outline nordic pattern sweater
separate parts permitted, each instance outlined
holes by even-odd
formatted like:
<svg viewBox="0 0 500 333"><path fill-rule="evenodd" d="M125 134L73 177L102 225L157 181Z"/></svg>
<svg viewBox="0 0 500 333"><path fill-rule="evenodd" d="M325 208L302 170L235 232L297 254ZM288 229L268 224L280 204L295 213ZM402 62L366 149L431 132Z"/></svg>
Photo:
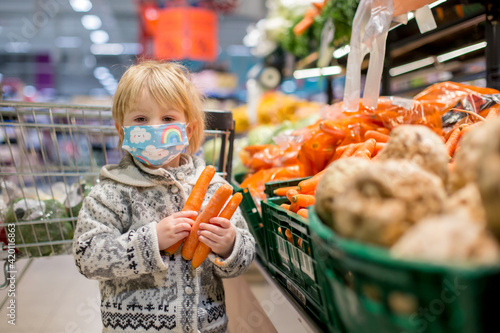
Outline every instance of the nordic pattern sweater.
<svg viewBox="0 0 500 333"><path fill-rule="evenodd" d="M77 267L85 277L99 281L101 297L101 312L104 332L226 332L228 320L225 308L223 284L221 278L235 277L248 269L255 255L255 242L238 208L231 220L236 229L236 238L232 255L222 260L222 265L214 265L216 257L212 252L201 266L193 270L190 261L183 260L180 247L175 254L168 256L159 251L155 223L168 216L181 210L205 164L200 158L182 155L180 167L151 170L127 154L118 165L108 165L103 167L100 174L100 180L85 199L78 217L73 244L73 252ZM215 175L208 189L202 209L214 193L226 181Z"/></svg>

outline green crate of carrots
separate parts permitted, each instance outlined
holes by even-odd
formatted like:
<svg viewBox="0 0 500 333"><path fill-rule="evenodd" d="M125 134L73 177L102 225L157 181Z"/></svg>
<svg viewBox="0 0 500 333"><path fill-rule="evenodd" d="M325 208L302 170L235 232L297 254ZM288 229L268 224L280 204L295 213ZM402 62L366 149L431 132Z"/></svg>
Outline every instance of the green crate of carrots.
<svg viewBox="0 0 500 333"><path fill-rule="evenodd" d="M299 297L304 306L309 310L315 314L316 319L322 320L324 316L323 311L323 303L319 284L317 280L317 263L313 256L313 245L310 238L309 224L307 219L282 207L283 203L289 200L285 197L274 197L262 203L262 211L266 235L268 255L268 266L273 276L287 287L296 298L296 294L303 294L303 297ZM277 277L275 271L279 271L279 273L287 278L285 282Z"/></svg>
<svg viewBox="0 0 500 333"><path fill-rule="evenodd" d="M256 242L256 255L260 262L265 266L267 265L267 259L265 238L263 221L254 199L247 188L242 188L239 186L245 177L245 174L236 174L233 180L232 184L234 191L242 194L243 198L240 206L242 213L253 236Z"/></svg>

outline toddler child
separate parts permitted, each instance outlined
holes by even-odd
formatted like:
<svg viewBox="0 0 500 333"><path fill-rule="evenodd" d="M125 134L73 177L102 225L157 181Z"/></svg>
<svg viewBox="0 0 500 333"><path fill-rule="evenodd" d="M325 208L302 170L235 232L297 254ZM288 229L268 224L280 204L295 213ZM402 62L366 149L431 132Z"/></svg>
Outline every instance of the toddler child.
<svg viewBox="0 0 500 333"><path fill-rule="evenodd" d="M181 247L173 254L167 254L164 250L187 237L197 212L181 211L198 177L206 166L201 158L193 156L203 142L204 120L201 97L191 81L185 68L177 64L152 61L145 61L129 68L120 80L113 102L113 116L122 147L127 152L118 165L105 165L100 172L100 180L85 199L78 218L73 245L73 254L79 271L88 278L99 280L103 332L226 332L228 320L225 307L222 278L236 277L246 271L255 256L255 243L238 208L231 220L217 217L200 226L199 240L209 246L213 253L196 269L181 256ZM209 187L203 206L207 203L217 188L227 182L216 174Z"/></svg>

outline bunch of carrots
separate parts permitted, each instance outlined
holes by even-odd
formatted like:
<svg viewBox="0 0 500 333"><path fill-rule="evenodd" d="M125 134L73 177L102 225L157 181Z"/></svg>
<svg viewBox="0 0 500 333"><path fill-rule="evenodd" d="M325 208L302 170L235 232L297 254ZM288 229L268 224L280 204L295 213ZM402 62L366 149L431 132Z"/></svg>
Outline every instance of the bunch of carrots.
<svg viewBox="0 0 500 333"><path fill-rule="evenodd" d="M460 148L460 144L463 137L472 130L482 124L483 122L488 121L500 114L500 104L494 104L494 105L482 111L477 114L469 111L458 109L451 109L456 112L464 112L469 115L455 124L452 129L448 131L443 135L443 139L447 152L450 157L450 169L452 169L454 165L454 155Z"/></svg>
<svg viewBox="0 0 500 333"><path fill-rule="evenodd" d="M197 268L208 256L211 251L210 247L199 241L198 236L199 227L203 223L209 223L210 219L216 216L230 219L238 207L242 200L242 193L236 193L231 197L234 189L230 186L225 184L218 188L204 209L197 216L194 220L195 221L187 238L182 240L164 251L173 255L182 244L182 257L186 260L191 260L193 268ZM212 166L207 166L203 171L196 183L183 208L183 211L194 211L199 212L203 203L208 188L211 181L215 174L215 168ZM222 263L219 259L218 264Z"/></svg>
<svg viewBox="0 0 500 333"><path fill-rule="evenodd" d="M247 187L255 198L265 199L264 189L266 182L321 175L322 171L335 160L353 156L368 159L377 159L377 155L387 142L392 128L402 124L418 124L427 126L443 137L451 161L450 168L452 168L454 154L460 147L460 139L479 124L500 113L500 106L495 104L478 113L455 109L457 104L466 98L474 103L483 103L481 95L500 94L495 89L482 88L451 82L443 82L432 85L413 98L413 105L409 110L405 105L390 98L381 97L376 110L364 108L362 104L357 112L342 112L341 103L333 104L327 113L330 120L321 120L314 124L302 129L294 131L289 138L289 146L284 149L269 146L251 147L244 148L247 153L244 163L251 171L241 186ZM443 129L442 116L449 111L456 112L465 112L469 114L454 125L451 130ZM478 110L481 104L475 105Z"/></svg>
<svg viewBox="0 0 500 333"><path fill-rule="evenodd" d="M284 187L274 190L275 196L286 196L291 204L282 204L281 207L296 213L304 218L308 218L308 212L307 207L315 204L315 192L318 184L326 169L326 167L311 177L302 181L296 186ZM352 157L364 158L370 160L375 159L378 153L385 145L389 138L388 132L383 131L367 130L363 136L363 142L353 143L349 143L337 146L327 164L327 166L334 161L345 158Z"/></svg>

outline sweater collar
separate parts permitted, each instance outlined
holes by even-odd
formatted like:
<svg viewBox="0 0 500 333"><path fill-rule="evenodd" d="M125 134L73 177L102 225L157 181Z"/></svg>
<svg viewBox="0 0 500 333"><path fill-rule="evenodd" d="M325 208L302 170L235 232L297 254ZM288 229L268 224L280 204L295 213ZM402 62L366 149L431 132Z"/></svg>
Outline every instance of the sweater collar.
<svg viewBox="0 0 500 333"><path fill-rule="evenodd" d="M200 161L194 161L192 157L185 154L181 154L180 163L178 167L170 168L172 167L153 169L147 168L147 167L127 153L122 159L118 165L105 165L102 169L100 175L101 180L108 178L127 185L142 187L150 187L158 185L160 182L180 180L179 174L183 179L194 175Z"/></svg>

